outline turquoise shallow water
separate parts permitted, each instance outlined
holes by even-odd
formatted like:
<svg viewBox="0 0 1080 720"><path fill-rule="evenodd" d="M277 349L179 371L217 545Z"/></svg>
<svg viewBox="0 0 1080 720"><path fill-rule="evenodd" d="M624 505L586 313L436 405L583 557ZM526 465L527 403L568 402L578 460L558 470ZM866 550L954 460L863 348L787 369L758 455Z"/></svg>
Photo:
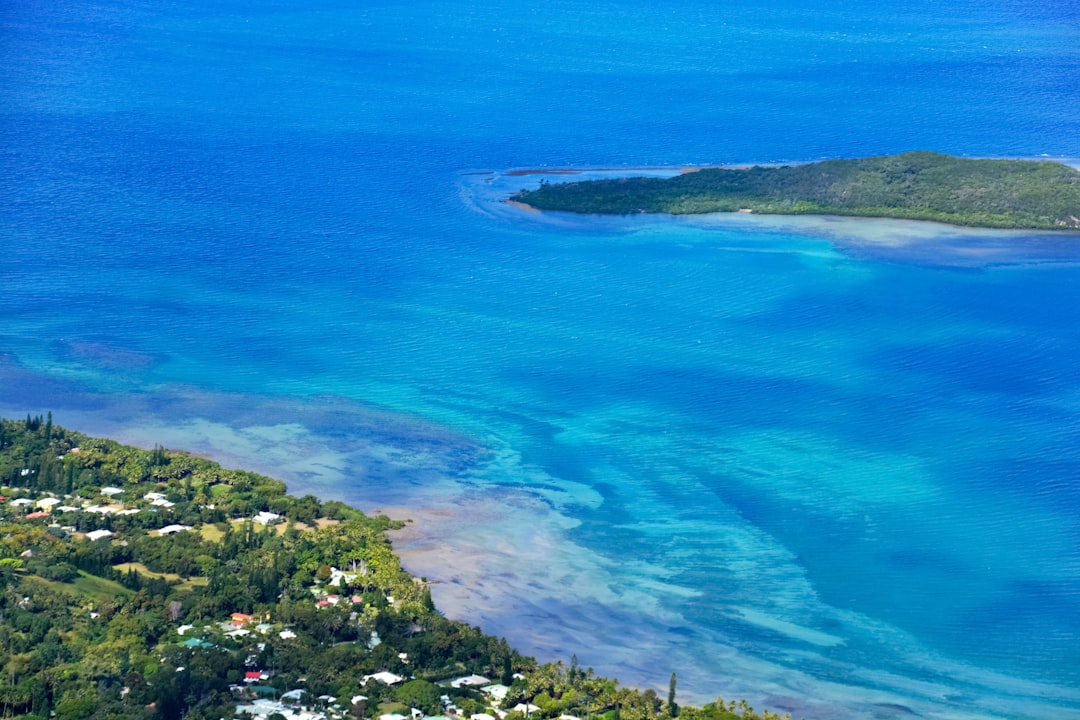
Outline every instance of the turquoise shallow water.
<svg viewBox="0 0 1080 720"><path fill-rule="evenodd" d="M812 159L924 148L974 155L1077 157L1075 10L1014 2L882 10L870 3L751 5L664 4L376 3L359 8L313 5L60 5L3 9L0 214L0 411L14 415L52 410L61 423L142 443L191 448L286 479L291 487L415 519L396 543L415 572L435 578L439 605L546 658L569 657L638 685L663 686L674 670L686 700L738 695L807 717L932 717L1067 717L1080 715L1080 537L1077 252L1068 239L879 221L729 217L586 219L528 214L498 201L539 176L506 174L508 167L618 167Z"/></svg>

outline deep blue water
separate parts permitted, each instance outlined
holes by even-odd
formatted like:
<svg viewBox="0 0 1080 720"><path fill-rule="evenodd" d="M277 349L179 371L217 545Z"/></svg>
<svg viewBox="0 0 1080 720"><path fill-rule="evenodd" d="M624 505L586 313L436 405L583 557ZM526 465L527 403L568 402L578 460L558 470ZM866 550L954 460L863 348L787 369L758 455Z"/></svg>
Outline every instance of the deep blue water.
<svg viewBox="0 0 1080 720"><path fill-rule="evenodd" d="M15 415L52 410L62 423L143 443L189 447L285 478L294 489L415 514L417 531L398 542L412 568L438 580L436 601L548 660L577 653L582 662L641 686L664 686L672 670L688 699L738 695L808 717L900 717L902 704L929 717L1080 717L1080 288L1074 240L882 222L727 219L579 219L523 213L497 201L539 177L505 174L509 168L615 168L848 157L926 148L971 156L1080 157L1078 9L1070 4L998 0L885 7L878 3L461 2L94 4L65 2L0 5L0 410Z"/></svg>

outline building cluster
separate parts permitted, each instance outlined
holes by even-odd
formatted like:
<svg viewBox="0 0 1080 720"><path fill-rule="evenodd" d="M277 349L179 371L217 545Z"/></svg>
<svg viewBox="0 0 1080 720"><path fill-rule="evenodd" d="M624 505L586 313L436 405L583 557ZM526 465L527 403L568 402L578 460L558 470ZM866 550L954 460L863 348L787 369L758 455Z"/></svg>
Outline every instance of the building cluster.
<svg viewBox="0 0 1080 720"><path fill-rule="evenodd" d="M0 509L5 505L10 509L7 513L0 512L16 519L37 520L80 536L75 525L63 524L63 520L70 522L75 519L74 513L83 513L105 517L110 516L120 517L148 513L167 513L177 505L161 492L148 492L136 497L125 497L129 492L117 487L107 486L98 489L96 495L91 498L67 494L58 496L53 493L37 493L29 488L6 489L20 497L9 497L0 493ZM160 537L193 530L194 526L171 523L152 531ZM262 511L247 519L262 525L271 525L283 520L280 514ZM106 529L97 529L80 535L91 541L114 537L115 533ZM197 509L216 509L213 504L197 506ZM20 476L27 476L31 471L27 467L21 471ZM162 522L169 516L163 514Z"/></svg>
<svg viewBox="0 0 1080 720"><path fill-rule="evenodd" d="M367 700L367 696L357 695L347 701L325 695L314 697L302 689L295 689L270 697L257 697L261 691L275 691L272 687L256 684L270 678L264 671L253 670L245 674L244 685L233 686L234 692L247 698L247 702L238 704L235 711L238 716L248 715L255 720L267 720L271 715L279 714L288 720L339 720L351 715L356 706ZM416 708L410 708L407 715L400 712L380 714L378 720L502 720L512 711L528 716L541 710L537 705L520 703L508 711L501 708L510 690L506 685L491 682L487 677L473 675L446 679L435 683L446 688L475 688L488 703L487 712L473 713L466 718L447 693L441 696L442 713L429 715ZM408 678L386 671L362 676L363 685L371 681L393 686L405 682ZM582 720L572 715L562 715L558 720Z"/></svg>
<svg viewBox="0 0 1080 720"><path fill-rule="evenodd" d="M116 517L146 513L160 513L163 525L144 532L161 537L198 530L193 526L168 521L170 512L178 505L162 492L138 493L118 487L106 486L77 495L58 495L25 488L5 488L6 492L19 497L0 496L0 517L42 522L90 542L122 540L123 530L98 529L84 532L77 531L78 513ZM303 688L283 692L271 685L272 673L254 666L257 655L251 655L241 682L230 687L237 699L236 712L237 717L249 716L255 720L268 720L271 715L281 715L287 720L344 720L358 716L358 706L369 698L362 695L340 700L326 695L313 697ZM259 616L243 613L233 613L229 616L198 626L187 624L177 627L178 644L191 650L209 650L221 647L243 648L253 641L274 635L285 641L298 639L296 629L272 622L269 612ZM528 715L540 710L536 705L519 704L508 711L503 709L510 688L478 675L448 678L438 684L450 689L472 688L484 699L485 712L466 714L454 704L450 693L442 695L442 713L430 716L416 708L409 708L407 713L384 713L378 720L503 720L509 712L516 711ZM367 568L362 566L349 571L325 566L311 585L312 602L320 609L344 606L350 608L350 621L357 622L365 603L363 595L349 593L348 589ZM395 686L413 679L385 670L359 678L361 684L374 683ZM263 511L247 519L264 527L283 521L282 515ZM373 631L361 641L372 650L381 643L377 632ZM397 659L406 667L409 663L408 654L400 653ZM261 652L266 646L263 641L254 644ZM394 604L394 597L387 596L387 602ZM565 715L561 720L579 720Z"/></svg>

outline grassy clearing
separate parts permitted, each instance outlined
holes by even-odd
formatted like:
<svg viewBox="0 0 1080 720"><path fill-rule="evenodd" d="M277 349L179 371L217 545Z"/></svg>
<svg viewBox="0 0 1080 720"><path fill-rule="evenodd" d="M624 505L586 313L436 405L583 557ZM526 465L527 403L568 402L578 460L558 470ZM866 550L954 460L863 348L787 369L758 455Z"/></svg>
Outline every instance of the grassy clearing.
<svg viewBox="0 0 1080 720"><path fill-rule="evenodd" d="M218 543L224 536L224 532L215 525L210 523L203 523L199 531L203 539L209 542Z"/></svg>
<svg viewBox="0 0 1080 720"><path fill-rule="evenodd" d="M74 581L73 585L85 596L91 597L99 601L109 600L119 595L131 595L131 590L114 581L92 575L80 570L79 573L80 577Z"/></svg>
<svg viewBox="0 0 1080 720"><path fill-rule="evenodd" d="M111 601L118 596L130 596L132 591L113 581L89 574L84 571L78 571L80 576L70 583L49 580L36 576L27 576L22 581L43 586L54 592L58 592L99 603Z"/></svg>
<svg viewBox="0 0 1080 720"><path fill-rule="evenodd" d="M316 520L314 525L303 522L297 522L293 523L295 529L302 532L325 528L335 525L340 524L340 520L328 518L320 518ZM280 536L286 532L289 526L288 521L282 521L269 526L275 534ZM241 526L245 523L249 521L249 518L236 518L229 521L233 525ZM257 525L255 531L260 532L267 526ZM204 538L209 539L204 533ZM215 540L220 539L220 534Z"/></svg>
<svg viewBox="0 0 1080 720"><path fill-rule="evenodd" d="M208 579L204 577L192 577L185 580L178 575L173 573L160 573L152 571L141 563L133 562L115 565L114 568L122 573L126 573L132 570L143 576L163 579L170 583L175 582L179 583L179 588L185 590L190 590L196 587L205 587L208 583Z"/></svg>
<svg viewBox="0 0 1080 720"><path fill-rule="evenodd" d="M231 493L231 488L228 484L222 483L217 483L209 487L209 492L212 498L219 498Z"/></svg>

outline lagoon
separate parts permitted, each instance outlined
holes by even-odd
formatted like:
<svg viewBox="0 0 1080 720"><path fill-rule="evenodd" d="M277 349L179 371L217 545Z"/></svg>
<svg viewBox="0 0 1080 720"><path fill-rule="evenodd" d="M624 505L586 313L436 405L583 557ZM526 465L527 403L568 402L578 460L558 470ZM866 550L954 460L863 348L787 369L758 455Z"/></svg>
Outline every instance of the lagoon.
<svg viewBox="0 0 1080 720"><path fill-rule="evenodd" d="M545 658L578 659L627 683L663 688L674 670L687 700L736 695L807 717L902 717L904 706L932 718L1069 716L1080 709L1077 405L1079 338L1076 247L1047 236L862 219L725 217L580 219L522 212L500 200L539 178L507 170L812 160L926 148L966 155L1077 158L1072 9L1000 2L884 11L867 2L824 11L795 2L763 9L739 2L719 18L709 4L552 4L541 18L525 3L382 3L356 7L220 4L168 9L62 3L5 14L0 257L0 411L11 417L51 410L61 424L141 444L188 448L286 480L294 493L311 492L415 520L396 542L412 572L434 578L438 606Z"/></svg>

